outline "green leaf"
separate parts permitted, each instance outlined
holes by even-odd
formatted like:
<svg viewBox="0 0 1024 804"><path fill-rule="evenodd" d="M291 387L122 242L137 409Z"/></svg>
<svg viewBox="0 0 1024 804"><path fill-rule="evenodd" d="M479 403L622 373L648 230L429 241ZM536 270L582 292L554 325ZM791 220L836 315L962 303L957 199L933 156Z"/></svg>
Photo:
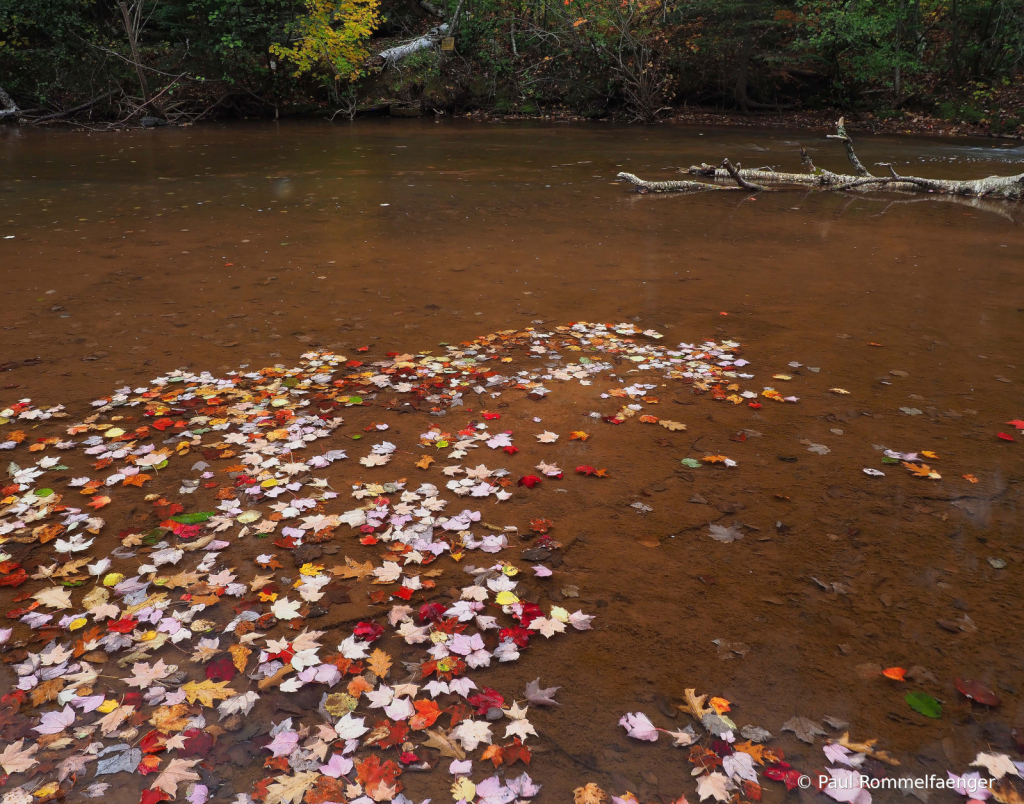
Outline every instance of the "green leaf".
<svg viewBox="0 0 1024 804"><path fill-rule="evenodd" d="M194 512L196 513L182 514L171 517L171 520L180 524L192 525L201 523L206 521L214 516L214 512Z"/></svg>
<svg viewBox="0 0 1024 804"><path fill-rule="evenodd" d="M703 465L697 460L692 458L685 458L681 460L681 465L694 469L699 468Z"/></svg>
<svg viewBox="0 0 1024 804"><path fill-rule="evenodd" d="M934 698L922 692L912 692L905 696L905 700L912 709L928 717L936 719L941 718L942 707L940 703Z"/></svg>
<svg viewBox="0 0 1024 804"><path fill-rule="evenodd" d="M886 457L881 458L881 463L891 465L899 463L898 459L892 458L886 456Z"/></svg>
<svg viewBox="0 0 1024 804"><path fill-rule="evenodd" d="M48 488L40 489L35 491L36 497L47 497L53 494L53 490Z"/></svg>

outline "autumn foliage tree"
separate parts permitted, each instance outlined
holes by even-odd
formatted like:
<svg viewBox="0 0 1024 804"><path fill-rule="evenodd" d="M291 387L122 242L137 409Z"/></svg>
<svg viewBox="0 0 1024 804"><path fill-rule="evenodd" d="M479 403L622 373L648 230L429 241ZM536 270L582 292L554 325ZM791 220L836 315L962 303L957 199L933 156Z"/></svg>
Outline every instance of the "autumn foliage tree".
<svg viewBox="0 0 1024 804"><path fill-rule="evenodd" d="M334 81L352 81L364 74L364 66L369 54L367 43L380 21L379 0L305 0L305 12L290 25L290 44L275 43L270 49L273 54L293 65L295 77L310 73L328 76Z"/></svg>

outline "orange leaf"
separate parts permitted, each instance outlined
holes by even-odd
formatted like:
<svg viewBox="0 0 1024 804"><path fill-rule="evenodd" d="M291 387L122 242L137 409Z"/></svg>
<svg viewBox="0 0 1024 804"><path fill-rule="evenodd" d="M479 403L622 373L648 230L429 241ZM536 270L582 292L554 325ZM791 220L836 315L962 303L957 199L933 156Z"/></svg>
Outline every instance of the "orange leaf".
<svg viewBox="0 0 1024 804"><path fill-rule="evenodd" d="M901 463L916 477L939 479L940 475L929 467L927 464L923 464L918 465L904 461Z"/></svg>
<svg viewBox="0 0 1024 804"><path fill-rule="evenodd" d="M730 701L723 698L717 697L710 698L709 705L720 715L731 710Z"/></svg>
<svg viewBox="0 0 1024 804"><path fill-rule="evenodd" d="M590 437L589 434L583 431L572 431L570 434L570 440L577 440L586 441Z"/></svg>
<svg viewBox="0 0 1024 804"><path fill-rule="evenodd" d="M59 523L53 523L42 527L32 532L39 537L39 544L44 544L54 539L65 531L65 526Z"/></svg>
<svg viewBox="0 0 1024 804"><path fill-rule="evenodd" d="M87 504L90 507L97 510L107 505L111 502L111 498L107 496L96 496Z"/></svg>
<svg viewBox="0 0 1024 804"><path fill-rule="evenodd" d="M639 417L639 421L643 423L658 423L659 419L655 416L646 414Z"/></svg>
<svg viewBox="0 0 1024 804"><path fill-rule="evenodd" d="M433 725L440 715L441 711L435 701L423 699L414 701L414 706L417 711L409 720L409 725L412 730L421 730L429 727ZM484 756L485 759L489 757Z"/></svg>
<svg viewBox="0 0 1024 804"><path fill-rule="evenodd" d="M232 644L228 649L232 657L233 664L240 673L244 673L246 666L248 657L252 651L242 644Z"/></svg>
<svg viewBox="0 0 1024 804"><path fill-rule="evenodd" d="M503 748L496 744L491 744L484 752L481 756L481 760L491 760L496 769L503 761Z"/></svg>
<svg viewBox="0 0 1024 804"><path fill-rule="evenodd" d="M891 667L883 670L882 674L886 677L893 680L902 681L904 680L905 673L905 669L900 667Z"/></svg>
<svg viewBox="0 0 1024 804"><path fill-rule="evenodd" d="M428 469L431 464L435 462L435 459L429 455L425 455L419 460L414 464L419 468L424 469Z"/></svg>
<svg viewBox="0 0 1024 804"><path fill-rule="evenodd" d="M366 679L361 676L356 676L347 686L347 690L348 694L356 698L357 698L364 692L374 689L374 687L368 683Z"/></svg>
<svg viewBox="0 0 1024 804"><path fill-rule="evenodd" d="M707 455L702 458L702 462L709 463L722 463L727 460L727 456L721 455Z"/></svg>
<svg viewBox="0 0 1024 804"><path fill-rule="evenodd" d="M125 478L122 485L139 487L141 488L144 483L151 480L151 476L144 473L139 473Z"/></svg>
<svg viewBox="0 0 1024 804"><path fill-rule="evenodd" d="M375 649L367 662L367 666L374 674L380 678L386 676L392 665L392 659L387 653L380 649Z"/></svg>

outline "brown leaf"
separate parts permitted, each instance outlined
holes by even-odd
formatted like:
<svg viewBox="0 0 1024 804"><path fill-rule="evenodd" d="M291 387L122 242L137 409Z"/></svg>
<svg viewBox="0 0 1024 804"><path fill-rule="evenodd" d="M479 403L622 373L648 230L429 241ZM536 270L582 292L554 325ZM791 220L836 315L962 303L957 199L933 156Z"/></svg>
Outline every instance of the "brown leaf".
<svg viewBox="0 0 1024 804"><path fill-rule="evenodd" d="M37 706L56 699L58 694L63 690L65 683L63 679L58 677L53 679L41 682L31 691L32 705Z"/></svg>

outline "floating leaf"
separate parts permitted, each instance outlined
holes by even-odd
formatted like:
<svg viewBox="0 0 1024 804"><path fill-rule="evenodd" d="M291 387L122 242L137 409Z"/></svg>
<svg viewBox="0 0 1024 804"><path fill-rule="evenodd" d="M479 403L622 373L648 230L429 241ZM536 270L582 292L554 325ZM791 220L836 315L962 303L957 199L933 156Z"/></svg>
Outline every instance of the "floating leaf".
<svg viewBox="0 0 1024 804"><path fill-rule="evenodd" d="M912 709L928 717L936 719L941 718L942 707L940 703L934 698L922 692L912 692L905 696L905 700Z"/></svg>
<svg viewBox="0 0 1024 804"><path fill-rule="evenodd" d="M196 512L188 514L181 514L171 517L171 521L181 524L191 525L203 523L214 516L214 512Z"/></svg>
<svg viewBox="0 0 1024 804"><path fill-rule="evenodd" d="M986 685L982 682L974 680L964 679L957 677L954 682L956 689L967 698L977 703L993 707L1001 705L1001 699Z"/></svg>

